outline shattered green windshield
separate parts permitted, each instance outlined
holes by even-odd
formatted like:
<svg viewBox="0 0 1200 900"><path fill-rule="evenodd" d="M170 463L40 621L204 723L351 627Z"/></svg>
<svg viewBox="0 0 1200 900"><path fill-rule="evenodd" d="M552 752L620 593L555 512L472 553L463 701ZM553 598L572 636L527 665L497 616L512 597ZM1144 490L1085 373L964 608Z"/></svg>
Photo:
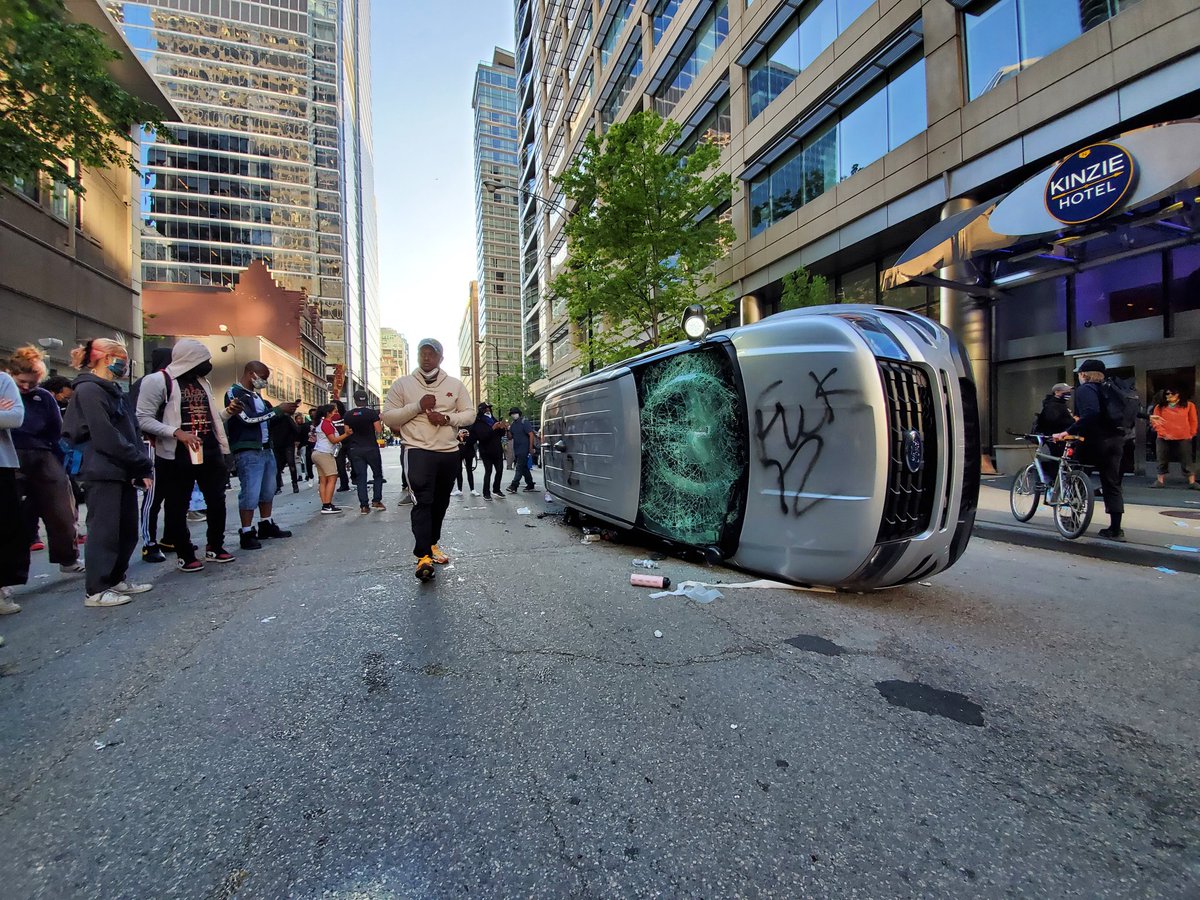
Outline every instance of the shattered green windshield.
<svg viewBox="0 0 1200 900"><path fill-rule="evenodd" d="M704 546L719 543L726 521L736 514L738 501L734 488L744 472L745 461L737 394L728 362L717 349L680 354L650 365L640 374L642 462L641 508L645 528L681 543Z"/></svg>

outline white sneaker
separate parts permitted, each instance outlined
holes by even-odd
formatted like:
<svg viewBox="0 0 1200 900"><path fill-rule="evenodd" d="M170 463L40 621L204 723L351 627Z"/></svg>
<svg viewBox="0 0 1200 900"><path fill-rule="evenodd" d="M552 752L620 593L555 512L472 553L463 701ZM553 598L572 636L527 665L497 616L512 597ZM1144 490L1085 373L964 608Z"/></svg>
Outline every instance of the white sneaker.
<svg viewBox="0 0 1200 900"><path fill-rule="evenodd" d="M476 490L471 490L470 494L474 497L478 497L482 496L480 491Z"/></svg>
<svg viewBox="0 0 1200 900"><path fill-rule="evenodd" d="M70 575L84 573L85 571L85 566L83 562L79 562L69 565L60 565L60 573Z"/></svg>
<svg viewBox="0 0 1200 900"><path fill-rule="evenodd" d="M148 583L135 583L127 581L123 581L115 586L110 590L122 594L137 594L147 592L153 589L153 585Z"/></svg>
<svg viewBox="0 0 1200 900"><path fill-rule="evenodd" d="M458 497L462 496L462 491L459 489L454 489L451 493L451 497Z"/></svg>
<svg viewBox="0 0 1200 900"><path fill-rule="evenodd" d="M5 587L0 590L0 615L7 615L21 612L22 607L10 599L12 593L10 587Z"/></svg>
<svg viewBox="0 0 1200 900"><path fill-rule="evenodd" d="M132 601L132 597L125 594L118 593L113 590L107 590L97 594L88 595L83 602L86 607L112 607L126 604Z"/></svg>

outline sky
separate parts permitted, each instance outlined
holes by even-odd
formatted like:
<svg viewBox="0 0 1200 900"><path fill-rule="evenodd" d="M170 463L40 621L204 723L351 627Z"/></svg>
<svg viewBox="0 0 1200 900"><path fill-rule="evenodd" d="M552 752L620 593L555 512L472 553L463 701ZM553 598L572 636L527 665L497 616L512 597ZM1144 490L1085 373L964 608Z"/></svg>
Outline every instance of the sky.
<svg viewBox="0 0 1200 900"><path fill-rule="evenodd" d="M413 352L421 337L436 337L445 349L444 368L453 373L458 369L458 336L476 266L473 178L473 117L471 101L477 63L491 60L494 47L514 50L514 3L509 0L460 0L454 3L423 0L374 0L372 7L372 74L375 176L378 213L381 324L404 333Z"/></svg>

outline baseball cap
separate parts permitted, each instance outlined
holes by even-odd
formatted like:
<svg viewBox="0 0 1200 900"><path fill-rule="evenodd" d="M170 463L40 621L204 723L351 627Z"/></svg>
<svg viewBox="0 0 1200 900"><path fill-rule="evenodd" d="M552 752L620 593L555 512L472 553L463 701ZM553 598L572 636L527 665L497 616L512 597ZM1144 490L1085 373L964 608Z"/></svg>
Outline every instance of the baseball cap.
<svg viewBox="0 0 1200 900"><path fill-rule="evenodd" d="M369 398L369 394L364 389L361 389L354 391L353 396L355 400L361 401L365 401Z"/></svg>
<svg viewBox="0 0 1200 900"><path fill-rule="evenodd" d="M444 355L442 345L438 340L431 338L423 338L418 343L417 348L418 352L424 347L428 346L434 349L440 357Z"/></svg>
<svg viewBox="0 0 1200 900"><path fill-rule="evenodd" d="M519 407L514 406L510 408L509 413L510 415L515 414L519 415L522 414Z"/></svg>
<svg viewBox="0 0 1200 900"><path fill-rule="evenodd" d="M1076 371L1077 373L1093 372L1106 373L1106 366L1102 361L1095 359L1088 359L1083 362Z"/></svg>
<svg viewBox="0 0 1200 900"><path fill-rule="evenodd" d="M485 402L481 402L477 408L477 412L481 412L492 409L491 405Z"/></svg>
<svg viewBox="0 0 1200 900"><path fill-rule="evenodd" d="M1057 383L1052 387L1052 392L1056 393L1061 392L1068 392L1072 390L1072 388L1069 384L1063 383Z"/></svg>

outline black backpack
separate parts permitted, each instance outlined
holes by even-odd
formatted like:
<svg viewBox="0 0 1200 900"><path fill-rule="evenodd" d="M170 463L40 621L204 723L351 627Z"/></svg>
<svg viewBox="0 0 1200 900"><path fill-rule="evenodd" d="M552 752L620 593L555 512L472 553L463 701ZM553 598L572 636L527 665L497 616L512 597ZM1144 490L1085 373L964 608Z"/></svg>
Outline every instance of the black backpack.
<svg viewBox="0 0 1200 900"><path fill-rule="evenodd" d="M1099 388L1102 415L1107 423L1113 428L1128 436L1134 433L1137 418L1141 409L1141 402L1134 386L1112 376L1100 383Z"/></svg>

